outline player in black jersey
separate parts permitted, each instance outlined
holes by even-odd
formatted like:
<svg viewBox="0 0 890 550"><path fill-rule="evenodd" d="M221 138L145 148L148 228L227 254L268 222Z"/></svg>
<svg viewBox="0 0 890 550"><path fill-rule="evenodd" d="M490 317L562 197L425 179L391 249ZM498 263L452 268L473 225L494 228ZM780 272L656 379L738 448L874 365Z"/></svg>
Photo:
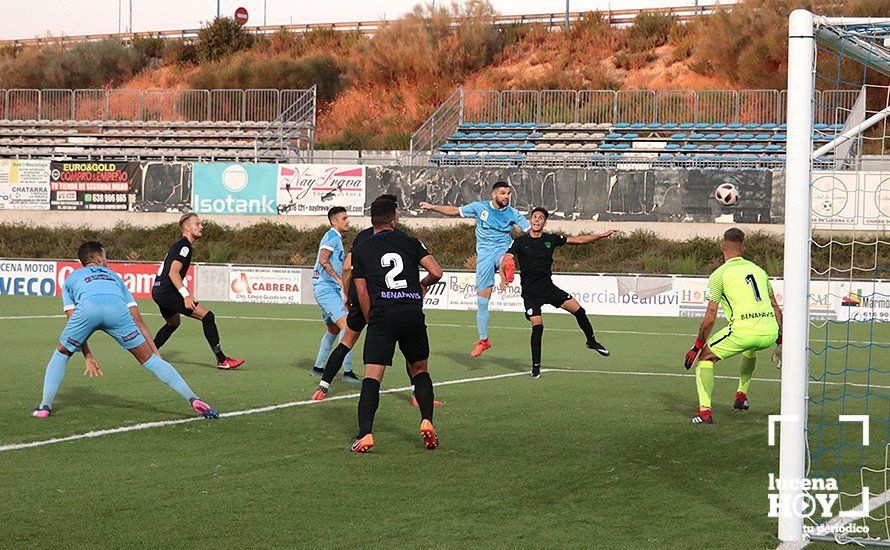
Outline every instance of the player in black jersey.
<svg viewBox="0 0 890 550"><path fill-rule="evenodd" d="M205 337L216 357L218 369L226 370L236 368L244 363L243 359L232 358L225 355L220 347L220 339L213 312L201 305L189 292L184 280L190 266L193 254L193 245L202 235L202 222L195 213L187 213L180 218L179 225L182 230L182 236L169 250L158 272L152 291L152 297L166 322L159 330L154 339L155 346L160 349L172 335L180 325L180 315L185 315L201 321Z"/></svg>
<svg viewBox="0 0 890 550"><path fill-rule="evenodd" d="M362 311L368 323L363 355L365 371L358 408L359 432L351 447L352 452L366 452L375 447L372 432L374 418L379 402L379 390L386 366L391 366L397 342L407 362L422 417L420 432L427 449L436 449L439 443L432 421L434 406L433 386L428 370L429 345L423 310L423 297L427 288L440 280L442 271L438 263L421 242L395 229L397 210L395 201L374 201L371 207L371 216L375 234L352 251L353 277ZM421 282L419 274L420 265L427 271L427 275Z"/></svg>
<svg viewBox="0 0 890 550"><path fill-rule="evenodd" d="M549 215L546 209L538 207L533 209L530 220L531 228L526 234L514 240L507 254L513 256L519 263L521 274L520 281L526 318L530 320L532 327L531 343L532 359L532 376L536 378L540 376L542 335L544 330L541 307L546 304L563 309L573 314L587 339L587 347L607 357L610 352L596 340L593 329L583 307L570 294L554 285L552 278L553 253L555 249L566 244L587 244L620 232L612 229L601 234L592 234L569 237L543 232ZM508 281L503 263L500 270L500 290L504 290Z"/></svg>
<svg viewBox="0 0 890 550"><path fill-rule="evenodd" d="M325 399L331 383L342 366L346 356L352 349L366 325L366 321L360 307L355 286L352 282L352 251L371 237L374 233L374 227L369 227L358 234L353 241L350 252L346 255L343 265L343 284L347 291L347 299L348 313L346 322L347 328L338 346L330 353L319 386L311 398L317 401ZM382 194L374 201L387 200L397 203L397 196L390 194ZM416 398L412 394L412 405L418 406ZM443 404L438 401L434 401L437 407ZM398 205L395 216L398 222Z"/></svg>

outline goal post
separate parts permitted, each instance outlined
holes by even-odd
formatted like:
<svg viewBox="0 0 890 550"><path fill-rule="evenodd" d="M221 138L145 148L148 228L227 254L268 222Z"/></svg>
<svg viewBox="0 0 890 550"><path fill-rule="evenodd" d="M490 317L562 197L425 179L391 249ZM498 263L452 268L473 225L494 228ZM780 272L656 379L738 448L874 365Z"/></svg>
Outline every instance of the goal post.
<svg viewBox="0 0 890 550"><path fill-rule="evenodd" d="M811 162L815 83L813 73L815 65L814 15L804 10L794 10L789 19L786 167L785 216L784 260L784 314L781 386L781 421L779 446L779 480L801 480L805 474L805 432L807 415L810 249L801 243L809 243L811 238ZM803 516L786 505L779 513L778 537L783 543L803 540ZM781 502L795 502L803 491L788 484L782 484L780 491Z"/></svg>
<svg viewBox="0 0 890 550"><path fill-rule="evenodd" d="M890 145L890 18L830 18L795 9L789 16L783 303L784 313L779 440L778 491L780 506L778 513L778 539L784 543L802 544L810 537L845 542L855 538L836 534L829 530L858 522L882 530L855 541L886 545L890 534L890 381L890 322L890 201L890 164L886 153ZM807 514L806 479L837 478L839 508L865 515L838 514L829 522ZM850 419L866 419L860 431L844 426ZM875 426L872 439L869 443L869 426ZM836 182L823 189L821 181Z"/></svg>

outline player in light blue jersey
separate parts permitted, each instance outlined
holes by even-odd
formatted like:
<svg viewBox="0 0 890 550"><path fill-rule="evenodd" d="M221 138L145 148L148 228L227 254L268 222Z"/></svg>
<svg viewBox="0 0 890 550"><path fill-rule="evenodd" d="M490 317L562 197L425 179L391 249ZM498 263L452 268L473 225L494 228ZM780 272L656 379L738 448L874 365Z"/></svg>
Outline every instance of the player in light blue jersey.
<svg viewBox="0 0 890 550"><path fill-rule="evenodd" d="M319 351L311 375L322 377L328 359L338 335L342 338L346 330L348 309L345 302L343 279L343 265L345 258L345 252L342 235L349 230L350 224L346 209L342 207L332 207L328 212L328 217L331 227L324 235L320 243L312 279L313 292L315 299L322 311L322 318L328 327L322 338ZM344 368L343 381L359 384L360 380L352 371L351 350L345 357L343 363Z"/></svg>
<svg viewBox="0 0 890 550"><path fill-rule="evenodd" d="M507 182L499 181L492 186L491 200L474 202L460 207L441 205L434 205L425 202L419 203L422 210L431 210L449 216L458 216L477 219L475 233L477 240L476 282L477 300L477 326L479 338L470 356L477 357L491 347L488 330L489 314L489 303L495 282L494 275L503 260L510 264L504 266L508 282L512 282L515 265L511 256L504 257L511 244L513 233L521 234L528 231L530 224L516 209L510 206L511 190Z"/></svg>
<svg viewBox="0 0 890 550"><path fill-rule="evenodd" d="M90 351L87 341L95 331L103 331L111 336L137 359L139 363L190 402L193 410L207 418L219 418L217 411L199 399L173 366L160 357L149 332L143 321L134 298L119 276L107 267L107 258L103 245L95 241L88 241L79 246L78 257L83 266L68 277L62 289L63 304L68 320L55 351L46 368L41 405L34 411L33 417L46 418L52 414L52 404L63 379L68 361L76 351L82 350L86 361L85 374L92 377L103 374L95 357Z"/></svg>

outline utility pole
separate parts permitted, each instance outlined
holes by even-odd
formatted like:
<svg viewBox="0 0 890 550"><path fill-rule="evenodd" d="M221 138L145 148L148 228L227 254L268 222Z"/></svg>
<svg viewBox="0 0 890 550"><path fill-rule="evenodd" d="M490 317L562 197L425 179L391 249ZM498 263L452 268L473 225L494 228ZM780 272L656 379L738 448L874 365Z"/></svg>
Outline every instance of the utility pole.
<svg viewBox="0 0 890 550"><path fill-rule="evenodd" d="M220 16L220 0L217 0L217 4L216 17L219 18Z"/></svg>
<svg viewBox="0 0 890 550"><path fill-rule="evenodd" d="M568 31L570 27L570 0L566 0L565 19L565 29Z"/></svg>
<svg viewBox="0 0 890 550"><path fill-rule="evenodd" d="M118 34L121 34L122 28L121 30L122 18L122 0L118 0Z"/></svg>
<svg viewBox="0 0 890 550"><path fill-rule="evenodd" d="M263 0L263 8L264 6L263 12L264 14L263 19L263 26L267 26L267 0Z"/></svg>
<svg viewBox="0 0 890 550"><path fill-rule="evenodd" d="M129 32L132 33L133 31L133 8L132 4L133 0L129 0Z"/></svg>

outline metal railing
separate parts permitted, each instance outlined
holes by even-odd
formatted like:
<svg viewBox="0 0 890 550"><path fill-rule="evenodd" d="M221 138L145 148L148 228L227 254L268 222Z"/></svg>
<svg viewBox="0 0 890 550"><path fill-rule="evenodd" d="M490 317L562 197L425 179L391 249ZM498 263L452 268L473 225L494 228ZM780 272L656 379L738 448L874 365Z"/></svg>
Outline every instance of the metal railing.
<svg viewBox="0 0 890 550"><path fill-rule="evenodd" d="M102 89L0 89L0 115L7 120L94 120L171 121L221 121L260 122L276 120L288 110L298 98L308 94L310 90L245 89L226 89L206 90L196 89L172 90Z"/></svg>
<svg viewBox="0 0 890 550"><path fill-rule="evenodd" d="M613 126L618 123L733 123L780 124L784 121L786 92L778 90L618 90L466 90L459 86L411 136L411 153L436 150L463 123L528 123L601 124ZM837 113L848 113L858 96L859 90L827 90L816 92L817 106L816 121L832 124L844 118Z"/></svg>
<svg viewBox="0 0 890 550"><path fill-rule="evenodd" d="M282 112L267 126L259 132L254 142L254 155L257 162L262 158L273 156L281 160L289 160L292 151L300 155L305 147L307 155L311 155L314 148L314 142L317 102L317 88L314 84L310 89L299 91L300 93L284 96L291 104Z"/></svg>
<svg viewBox="0 0 890 550"><path fill-rule="evenodd" d="M84 42L95 42L105 40L114 40L129 44L135 39L151 37L182 40L188 42L196 41L201 28L173 30L45 37L0 40L1 46L67 46ZM249 33L261 35L285 31L301 34L319 30L328 30L372 34L388 26L389 20L275 25L245 27ZM617 26L629 25L640 13L661 13L670 15L679 21L687 21L700 15L713 13L718 7L716 3L709 5L609 10L604 10L599 12L608 23ZM520 24L533 24L542 25L548 28L559 28L565 25L566 17L565 12L511 15L496 15L491 23L498 26L506 26ZM579 21L587 12L572 12L568 14L569 22ZM719 4L723 7L734 4L736 0L721 0ZM456 17L452 24L459 25L462 20Z"/></svg>

